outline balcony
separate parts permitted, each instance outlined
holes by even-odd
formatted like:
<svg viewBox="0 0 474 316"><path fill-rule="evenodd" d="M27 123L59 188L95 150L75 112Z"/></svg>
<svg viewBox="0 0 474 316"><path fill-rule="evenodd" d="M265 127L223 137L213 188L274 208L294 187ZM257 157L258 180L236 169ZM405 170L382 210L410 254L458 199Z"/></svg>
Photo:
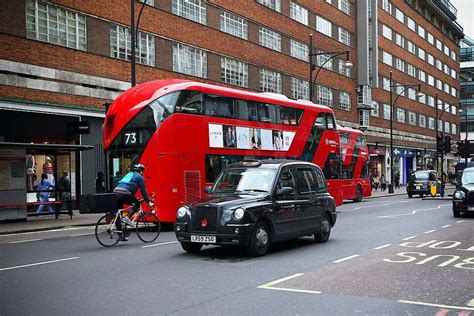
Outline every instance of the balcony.
<svg viewBox="0 0 474 316"><path fill-rule="evenodd" d="M427 1L430 2L439 7L447 16L453 20L453 21L457 19L457 9L451 4L449 0L431 0Z"/></svg>

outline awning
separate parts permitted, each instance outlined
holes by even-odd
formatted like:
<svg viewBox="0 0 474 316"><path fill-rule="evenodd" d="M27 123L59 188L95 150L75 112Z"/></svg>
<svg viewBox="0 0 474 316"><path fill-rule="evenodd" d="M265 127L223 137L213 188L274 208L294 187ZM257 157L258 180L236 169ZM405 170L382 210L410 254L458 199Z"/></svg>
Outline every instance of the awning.
<svg viewBox="0 0 474 316"><path fill-rule="evenodd" d="M0 149L22 149L44 151L60 153L67 153L73 151L77 151L90 150L94 148L94 146L88 145L61 144L30 143L8 142L0 142Z"/></svg>

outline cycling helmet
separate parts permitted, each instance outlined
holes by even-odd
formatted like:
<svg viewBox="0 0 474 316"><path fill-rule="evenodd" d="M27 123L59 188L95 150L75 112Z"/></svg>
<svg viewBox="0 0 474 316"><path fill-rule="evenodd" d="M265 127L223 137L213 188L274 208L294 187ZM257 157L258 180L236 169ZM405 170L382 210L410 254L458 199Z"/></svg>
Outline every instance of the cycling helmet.
<svg viewBox="0 0 474 316"><path fill-rule="evenodd" d="M132 171L138 171L143 172L145 170L145 166L142 164L137 164L132 167Z"/></svg>

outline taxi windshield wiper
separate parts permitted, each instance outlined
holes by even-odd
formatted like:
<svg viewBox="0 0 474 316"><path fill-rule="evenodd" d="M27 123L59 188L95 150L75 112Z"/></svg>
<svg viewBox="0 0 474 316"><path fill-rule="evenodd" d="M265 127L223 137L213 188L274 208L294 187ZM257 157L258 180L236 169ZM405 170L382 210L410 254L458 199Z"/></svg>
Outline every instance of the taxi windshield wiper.
<svg viewBox="0 0 474 316"><path fill-rule="evenodd" d="M268 193L268 191L267 190L259 189L245 189L241 191L248 192L263 192Z"/></svg>

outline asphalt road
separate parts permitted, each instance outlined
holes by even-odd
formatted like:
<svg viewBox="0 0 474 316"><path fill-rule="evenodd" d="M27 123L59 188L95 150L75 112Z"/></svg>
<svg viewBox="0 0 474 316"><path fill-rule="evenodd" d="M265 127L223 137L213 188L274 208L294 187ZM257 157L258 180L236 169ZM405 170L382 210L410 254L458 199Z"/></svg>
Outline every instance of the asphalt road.
<svg viewBox="0 0 474 316"><path fill-rule="evenodd" d="M451 201L410 199L398 196L345 204L338 208L338 220L327 243L319 244L309 237L273 245L268 256L251 259L238 249L210 246L195 255L186 254L177 243L173 232L163 232L154 244L143 244L133 234L128 242L109 249L101 247L96 241L91 227L77 227L53 231L0 236L0 315L22 315L137 314L220 315L224 314L277 315L309 314L314 315L474 315L474 217L453 218L451 210Z"/></svg>

